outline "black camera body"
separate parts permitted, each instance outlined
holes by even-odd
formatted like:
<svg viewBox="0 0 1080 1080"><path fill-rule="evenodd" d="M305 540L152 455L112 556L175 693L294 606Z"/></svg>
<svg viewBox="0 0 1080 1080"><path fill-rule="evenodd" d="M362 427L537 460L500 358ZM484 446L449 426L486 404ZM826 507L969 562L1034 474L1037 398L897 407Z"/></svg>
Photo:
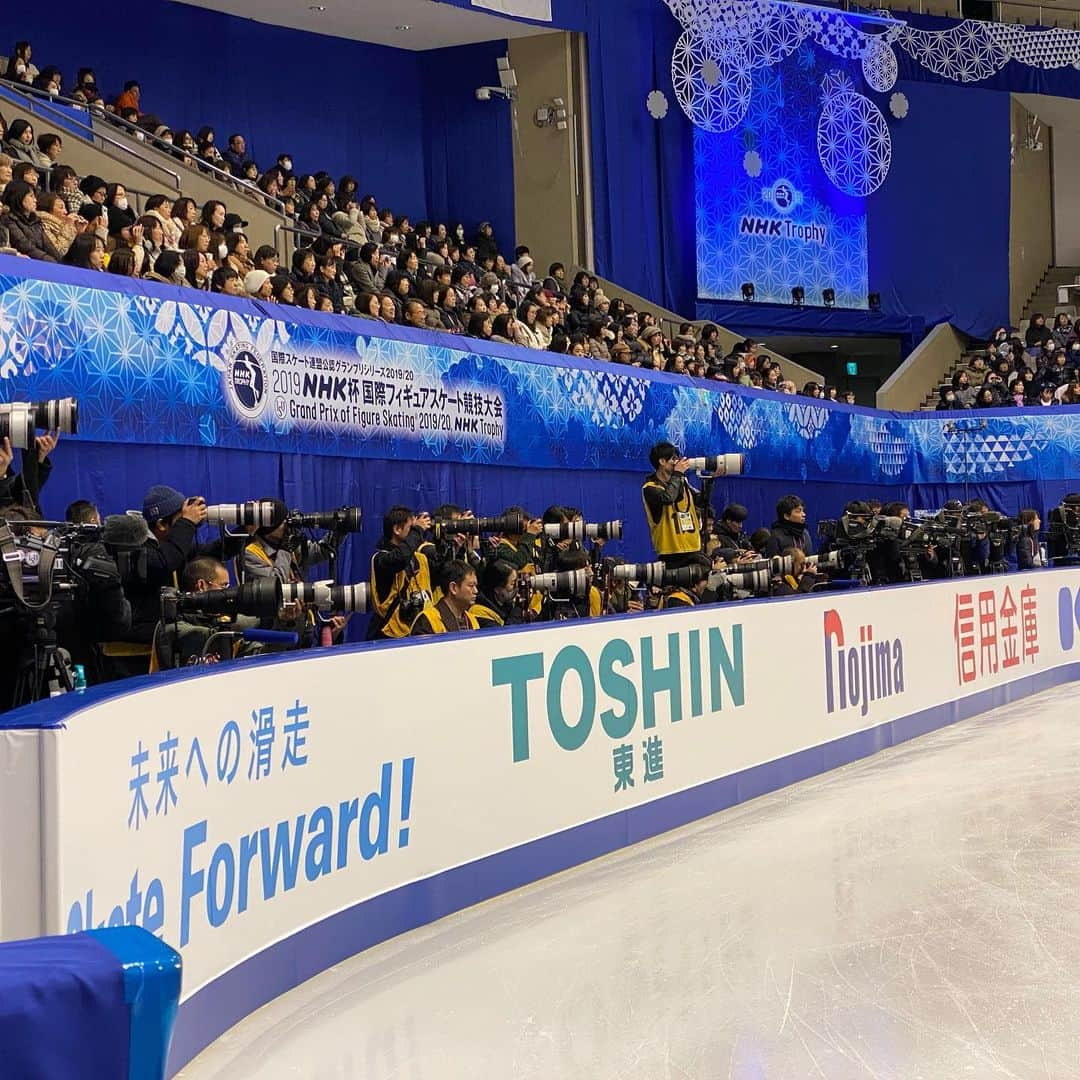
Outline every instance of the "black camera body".
<svg viewBox="0 0 1080 1080"><path fill-rule="evenodd" d="M199 592L184 592L171 588L163 588L161 594L162 620L167 623L175 623L185 616L195 619L229 619L241 614L272 619L282 607L282 584L276 577L261 577L249 580L237 587Z"/></svg>

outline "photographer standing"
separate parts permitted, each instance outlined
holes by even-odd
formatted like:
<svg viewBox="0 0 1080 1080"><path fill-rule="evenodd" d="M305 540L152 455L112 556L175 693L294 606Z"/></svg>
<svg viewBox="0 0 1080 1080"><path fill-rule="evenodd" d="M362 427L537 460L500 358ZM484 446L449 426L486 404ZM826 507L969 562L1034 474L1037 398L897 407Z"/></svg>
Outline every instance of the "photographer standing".
<svg viewBox="0 0 1080 1080"><path fill-rule="evenodd" d="M287 522L288 509L280 499L266 499L274 506L270 524L256 529L250 541L244 548L242 562L243 578L276 576L283 584L295 583L303 580L303 572L306 568L326 561L336 554L341 535L330 531L322 540L314 541L290 529Z"/></svg>
<svg viewBox="0 0 1080 1080"><path fill-rule="evenodd" d="M206 503L202 497L187 497L168 485L153 485L144 496L143 515L151 534L139 550L125 560L122 570L124 589L133 610L131 631L120 640L136 645L133 649L109 646L105 652L114 658L118 675L146 674L149 664L150 646L160 615L160 592L163 587L175 586L178 575L197 549L197 530L207 517Z"/></svg>
<svg viewBox="0 0 1080 1080"><path fill-rule="evenodd" d="M48 432L35 438L35 451L24 451L22 458L22 473L11 473L11 467L15 458L9 437L0 440L0 507L13 504L24 506L37 517L42 517L39 501L39 494L51 474L52 466L49 456L57 444L60 432Z"/></svg>
<svg viewBox="0 0 1080 1080"><path fill-rule="evenodd" d="M369 625L367 640L402 638L409 635L412 624L432 597L432 574L430 561L436 554L434 545L424 537L431 526L431 516L425 512L418 515L405 506L398 505L390 508L384 516L382 537L372 558L371 583L371 596L374 613Z"/></svg>
<svg viewBox="0 0 1080 1080"><path fill-rule="evenodd" d="M537 539L542 530L542 521L533 517L521 506L512 506L503 511L502 517L517 516L524 521L524 532L517 534L504 534L499 540L491 557L510 563L521 573L531 574L535 571L539 555Z"/></svg>
<svg viewBox="0 0 1080 1080"><path fill-rule="evenodd" d="M702 551L700 507L707 503L707 498L692 487L686 477L690 463L671 442L660 442L651 449L649 459L654 471L646 479L642 487L642 496L653 546L659 558L669 569L689 565L693 556Z"/></svg>
<svg viewBox="0 0 1080 1080"><path fill-rule="evenodd" d="M477 600L478 592L476 571L472 566L461 561L453 561L444 568L444 596L436 603L427 603L410 627L410 636L421 636L479 630L477 618L470 610Z"/></svg>
<svg viewBox="0 0 1080 1080"><path fill-rule="evenodd" d="M432 573L436 589L444 589L443 570L455 561L465 562L479 572L482 561L479 551L479 536L471 536L465 533L450 533L444 528L434 541L435 552L432 558ZM474 519L472 510L462 510L459 506L452 504L443 504L436 509L433 516L434 522L450 522Z"/></svg>

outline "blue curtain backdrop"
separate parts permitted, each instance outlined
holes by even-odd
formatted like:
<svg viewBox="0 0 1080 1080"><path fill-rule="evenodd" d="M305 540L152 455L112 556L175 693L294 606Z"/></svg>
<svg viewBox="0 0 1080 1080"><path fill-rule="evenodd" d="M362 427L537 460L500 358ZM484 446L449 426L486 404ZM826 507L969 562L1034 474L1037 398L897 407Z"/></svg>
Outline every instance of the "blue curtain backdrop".
<svg viewBox="0 0 1080 1080"><path fill-rule="evenodd" d="M419 53L282 28L164 0L147 0L139 5L136 21L128 28L74 0L58 0L46 7L0 5L0 47L7 55L17 39L31 40L37 66L57 65L70 89L81 66L93 66L101 89L109 98L119 92L125 80L136 78L142 86L142 106L175 129L213 126L221 148L233 131L244 133L253 158L265 167L283 150L292 154L296 171L325 169L337 177L348 172L385 205L416 220L431 214L462 219L470 233L481 218L493 220L498 236L513 239L512 149L506 107L479 108L472 89L495 80L495 56L505 54L505 41Z"/></svg>
<svg viewBox="0 0 1080 1080"><path fill-rule="evenodd" d="M892 148L891 168L884 185L868 199L869 288L881 293L884 312L921 315L929 326L948 319L961 330L980 336L1009 319L1010 94L936 83L904 81L894 89L906 95L910 108L904 120L889 119ZM887 114L887 98L878 102Z"/></svg>
<svg viewBox="0 0 1080 1080"><path fill-rule="evenodd" d="M692 316L696 291L692 127L678 105L671 86L671 54L682 29L661 0L593 0L587 6L596 270L636 293L687 316ZM666 118L657 122L645 109L647 94L659 87L671 103Z"/></svg>

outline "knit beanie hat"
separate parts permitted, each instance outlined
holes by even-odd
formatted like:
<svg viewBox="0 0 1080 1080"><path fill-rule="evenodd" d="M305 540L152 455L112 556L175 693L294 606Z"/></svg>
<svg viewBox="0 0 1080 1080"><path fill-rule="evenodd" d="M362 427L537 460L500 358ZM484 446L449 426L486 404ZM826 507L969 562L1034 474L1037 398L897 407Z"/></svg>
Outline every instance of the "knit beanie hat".
<svg viewBox="0 0 1080 1080"><path fill-rule="evenodd" d="M148 489L144 498L143 515L149 524L161 519L167 519L171 517L182 509L185 501L185 496L174 488L166 485L154 485Z"/></svg>
<svg viewBox="0 0 1080 1080"><path fill-rule="evenodd" d="M270 274L263 270L256 269L247 273L244 279L244 284L245 292L250 296L257 296L260 289L270 278Z"/></svg>

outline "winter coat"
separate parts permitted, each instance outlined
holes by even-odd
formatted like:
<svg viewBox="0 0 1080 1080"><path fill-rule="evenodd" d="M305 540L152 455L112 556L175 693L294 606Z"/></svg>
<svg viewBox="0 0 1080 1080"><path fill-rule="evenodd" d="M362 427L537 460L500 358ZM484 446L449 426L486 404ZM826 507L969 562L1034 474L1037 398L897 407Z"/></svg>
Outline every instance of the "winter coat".
<svg viewBox="0 0 1080 1080"><path fill-rule="evenodd" d="M21 253L42 261L59 262L60 256L47 237L43 224L36 213L27 214L21 211L13 211L4 216L3 223L8 227L11 246Z"/></svg>
<svg viewBox="0 0 1080 1080"><path fill-rule="evenodd" d="M787 548L794 547L808 555L813 553L813 543L809 529L805 525L801 525L785 520L777 520L772 525L765 553L767 557L779 555Z"/></svg>

